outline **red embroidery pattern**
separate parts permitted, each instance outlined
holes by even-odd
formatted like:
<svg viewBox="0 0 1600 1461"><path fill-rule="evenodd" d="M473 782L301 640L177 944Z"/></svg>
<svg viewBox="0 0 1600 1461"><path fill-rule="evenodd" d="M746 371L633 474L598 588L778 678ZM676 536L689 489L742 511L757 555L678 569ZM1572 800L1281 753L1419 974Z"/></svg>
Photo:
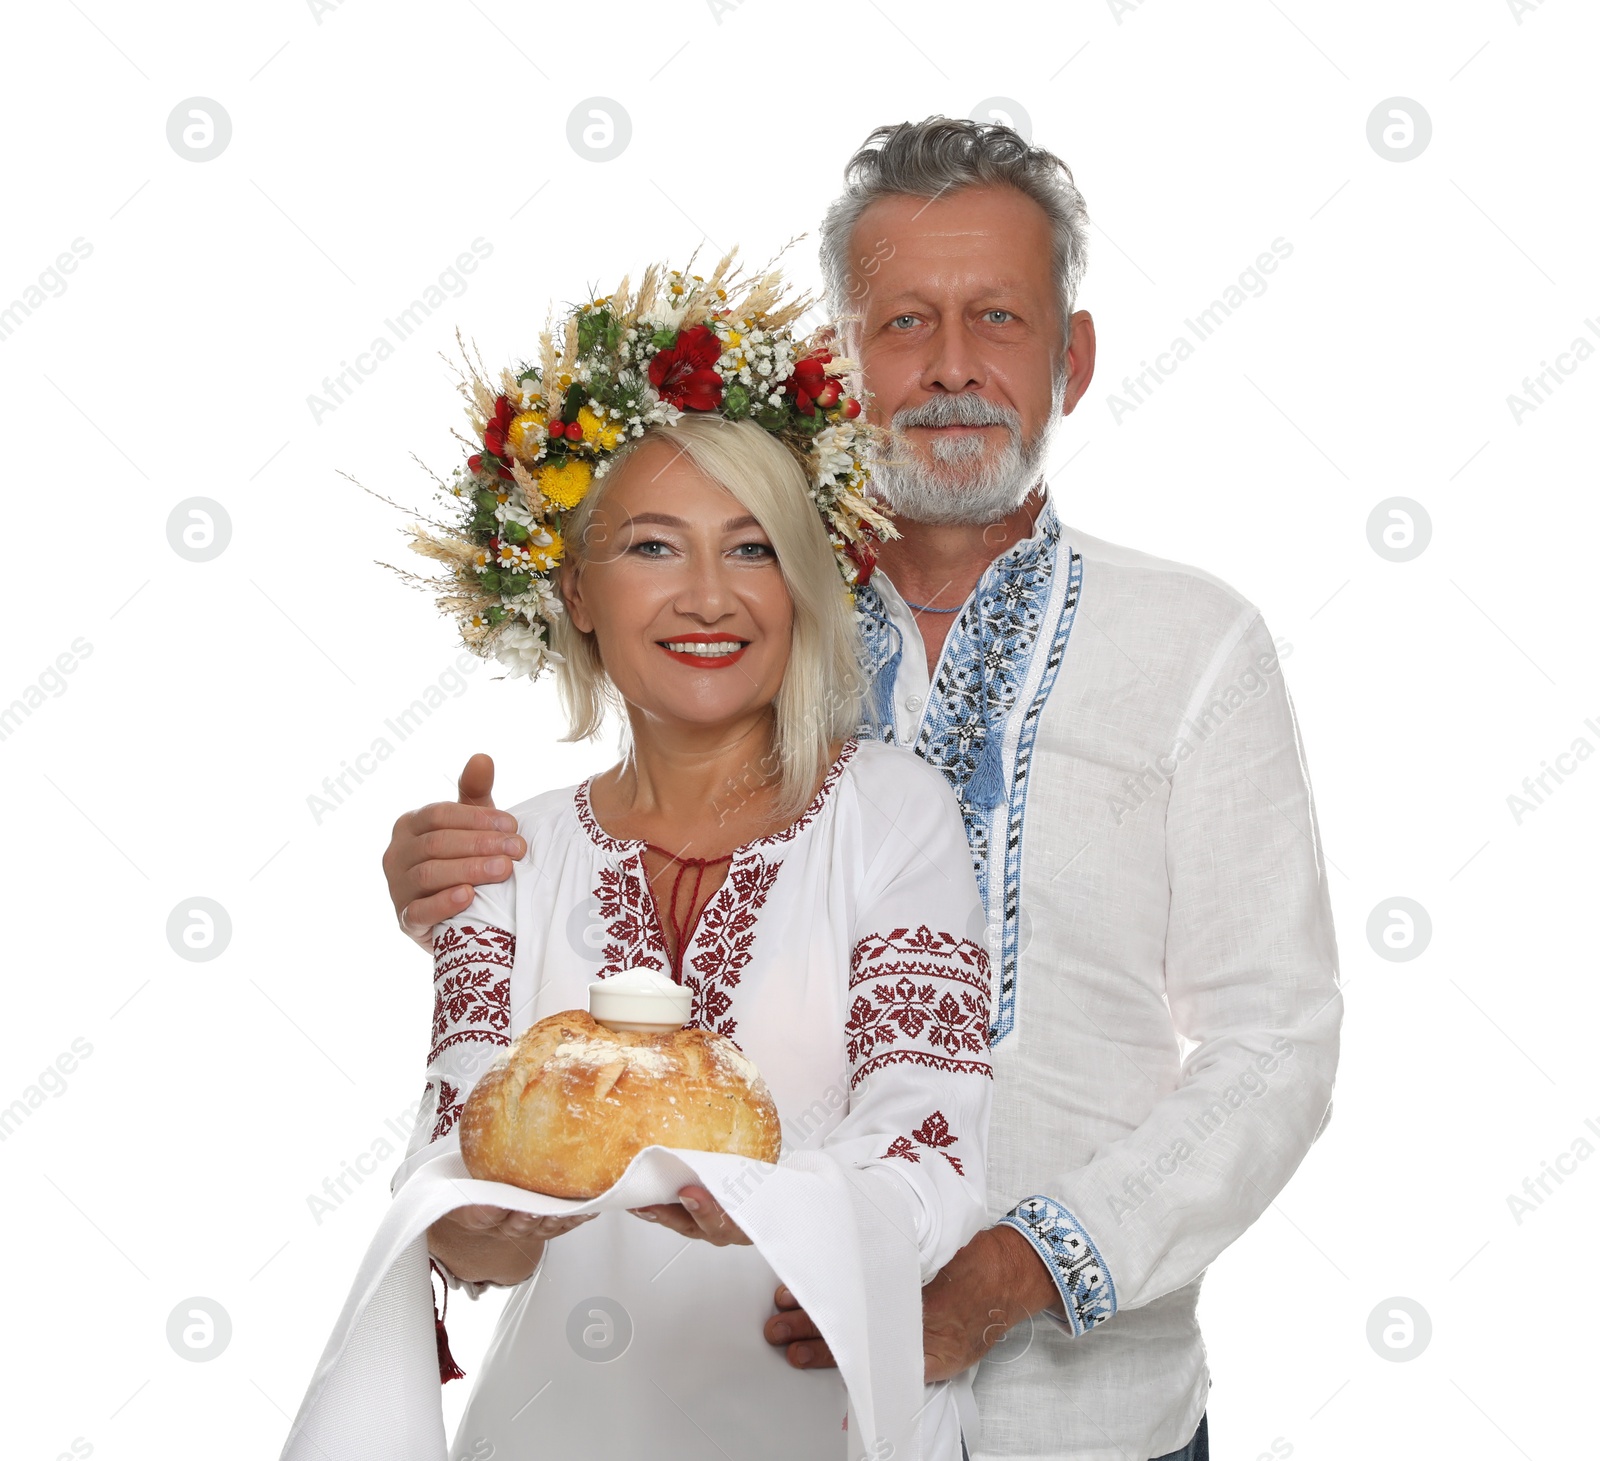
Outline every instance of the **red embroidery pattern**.
<svg viewBox="0 0 1600 1461"><path fill-rule="evenodd" d="M441 1079L438 1106L438 1118L431 1134L430 1141L436 1141L450 1132L459 1117L464 1103L458 1099L460 1092L449 1082Z"/></svg>
<svg viewBox="0 0 1600 1461"><path fill-rule="evenodd" d="M859 747L854 739L846 740L807 809L794 823L772 835L747 842L736 850L726 879L700 916L683 961L683 983L693 991L692 1024L733 1038L738 1022L731 1016L732 994L751 958L757 918L776 879L781 863L764 858L758 849L788 843L815 820ZM574 792L574 808L580 825L598 848L621 859L615 867L601 867L600 884L594 891L601 917L607 921L608 939L596 977L605 977L631 965L669 970L670 964L642 860L643 841L614 838L594 818L587 779Z"/></svg>
<svg viewBox="0 0 1600 1461"><path fill-rule="evenodd" d="M693 991L692 1024L733 1038L738 1023L729 1014L733 1000L729 991L737 986L751 959L758 915L783 865L754 854L736 856L723 884L702 913L689 948L700 950L684 961L684 981Z"/></svg>
<svg viewBox="0 0 1600 1461"><path fill-rule="evenodd" d="M615 866L600 868L600 885L593 892L602 918L606 919L608 940L603 951L604 964L595 977L604 977L625 968L642 966L667 971L669 965L638 853Z"/></svg>
<svg viewBox="0 0 1600 1461"><path fill-rule="evenodd" d="M796 822L778 832L746 845L752 847L778 844L791 840L810 823L821 810L846 767L852 759L858 747L858 741L851 739L843 742L839 755L827 773L814 798Z"/></svg>
<svg viewBox="0 0 1600 1461"><path fill-rule="evenodd" d="M788 842L809 826L823 808L846 767L854 757L859 743L852 738L843 742L839 753L811 802L795 822L773 834L752 840L734 851L736 857L749 850ZM574 806L579 823L590 837L602 850L621 855L639 851L643 846L643 841L618 839L605 832L593 815L589 792L590 778L579 784L574 794Z"/></svg>
<svg viewBox="0 0 1600 1461"><path fill-rule="evenodd" d="M955 1144L957 1137L951 1132L947 1119L942 1112L935 1110L911 1133L918 1143L940 1152L958 1173L964 1175L964 1169L961 1160L945 1149ZM920 1152L905 1136L895 1138L883 1157L900 1157L915 1163L920 1162Z"/></svg>
<svg viewBox="0 0 1600 1461"><path fill-rule="evenodd" d="M861 939L852 954L851 989L862 988L852 1000L846 1025L852 1089L871 1072L893 1063L911 1063L931 1068L992 1077L987 1038L990 997L989 965L986 952L979 945L922 926L913 932L904 927Z"/></svg>
<svg viewBox="0 0 1600 1461"><path fill-rule="evenodd" d="M487 924L481 927L446 925L435 938L435 1004L429 1065L451 1046L469 1041L482 1041L502 1045L508 1044L510 971L514 960L515 935Z"/></svg>
<svg viewBox="0 0 1600 1461"><path fill-rule="evenodd" d="M595 843L605 851L622 854L637 850L642 845L637 841L626 841L615 838L606 833L593 816L589 795L589 786L592 778L587 778L577 787L574 796L575 811L580 824Z"/></svg>

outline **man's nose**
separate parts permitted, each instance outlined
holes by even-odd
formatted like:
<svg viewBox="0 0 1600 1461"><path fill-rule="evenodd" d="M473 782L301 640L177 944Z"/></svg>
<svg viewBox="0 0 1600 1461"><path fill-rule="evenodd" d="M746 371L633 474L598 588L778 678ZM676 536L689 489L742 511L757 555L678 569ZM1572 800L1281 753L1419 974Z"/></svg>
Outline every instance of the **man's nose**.
<svg viewBox="0 0 1600 1461"><path fill-rule="evenodd" d="M987 373L978 342L962 324L942 322L929 336L928 355L924 364L922 384L926 390L956 393L980 389L986 382Z"/></svg>

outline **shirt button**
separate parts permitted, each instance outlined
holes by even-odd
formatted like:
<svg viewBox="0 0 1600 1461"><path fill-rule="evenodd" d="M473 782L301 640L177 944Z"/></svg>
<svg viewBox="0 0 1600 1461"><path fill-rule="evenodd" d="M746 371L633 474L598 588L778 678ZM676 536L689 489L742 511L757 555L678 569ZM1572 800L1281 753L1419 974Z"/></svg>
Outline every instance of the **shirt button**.
<svg viewBox="0 0 1600 1461"><path fill-rule="evenodd" d="M908 696L904 701L905 707L909 712L916 712L921 709L924 700L918 695L913 694Z"/></svg>

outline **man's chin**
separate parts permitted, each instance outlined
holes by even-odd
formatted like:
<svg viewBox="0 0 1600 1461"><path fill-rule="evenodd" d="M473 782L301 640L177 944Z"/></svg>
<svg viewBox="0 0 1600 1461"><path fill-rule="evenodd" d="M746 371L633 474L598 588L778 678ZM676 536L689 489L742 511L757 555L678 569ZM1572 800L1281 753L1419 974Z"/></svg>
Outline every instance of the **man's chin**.
<svg viewBox="0 0 1600 1461"><path fill-rule="evenodd" d="M878 482L874 489L885 500L895 518L932 525L987 525L1016 511L1026 499L1029 488L1027 484L962 481L954 483L924 480L915 482Z"/></svg>

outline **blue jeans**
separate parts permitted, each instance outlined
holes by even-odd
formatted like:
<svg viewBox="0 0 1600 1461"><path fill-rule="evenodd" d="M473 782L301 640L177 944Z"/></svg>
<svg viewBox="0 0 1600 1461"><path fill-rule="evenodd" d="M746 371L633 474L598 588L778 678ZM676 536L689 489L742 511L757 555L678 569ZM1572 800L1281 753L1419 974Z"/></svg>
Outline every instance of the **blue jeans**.
<svg viewBox="0 0 1600 1461"><path fill-rule="evenodd" d="M1203 1414L1196 1432L1189 1443L1182 1448L1156 1460L1157 1461L1209 1461L1209 1451L1207 1417Z"/></svg>
<svg viewBox="0 0 1600 1461"><path fill-rule="evenodd" d="M1209 1452L1207 1418L1204 1414L1195 1434L1187 1445L1160 1458L1155 1458L1155 1461L1209 1461ZM963 1435L962 1442L962 1453L963 1461L971 1461Z"/></svg>

